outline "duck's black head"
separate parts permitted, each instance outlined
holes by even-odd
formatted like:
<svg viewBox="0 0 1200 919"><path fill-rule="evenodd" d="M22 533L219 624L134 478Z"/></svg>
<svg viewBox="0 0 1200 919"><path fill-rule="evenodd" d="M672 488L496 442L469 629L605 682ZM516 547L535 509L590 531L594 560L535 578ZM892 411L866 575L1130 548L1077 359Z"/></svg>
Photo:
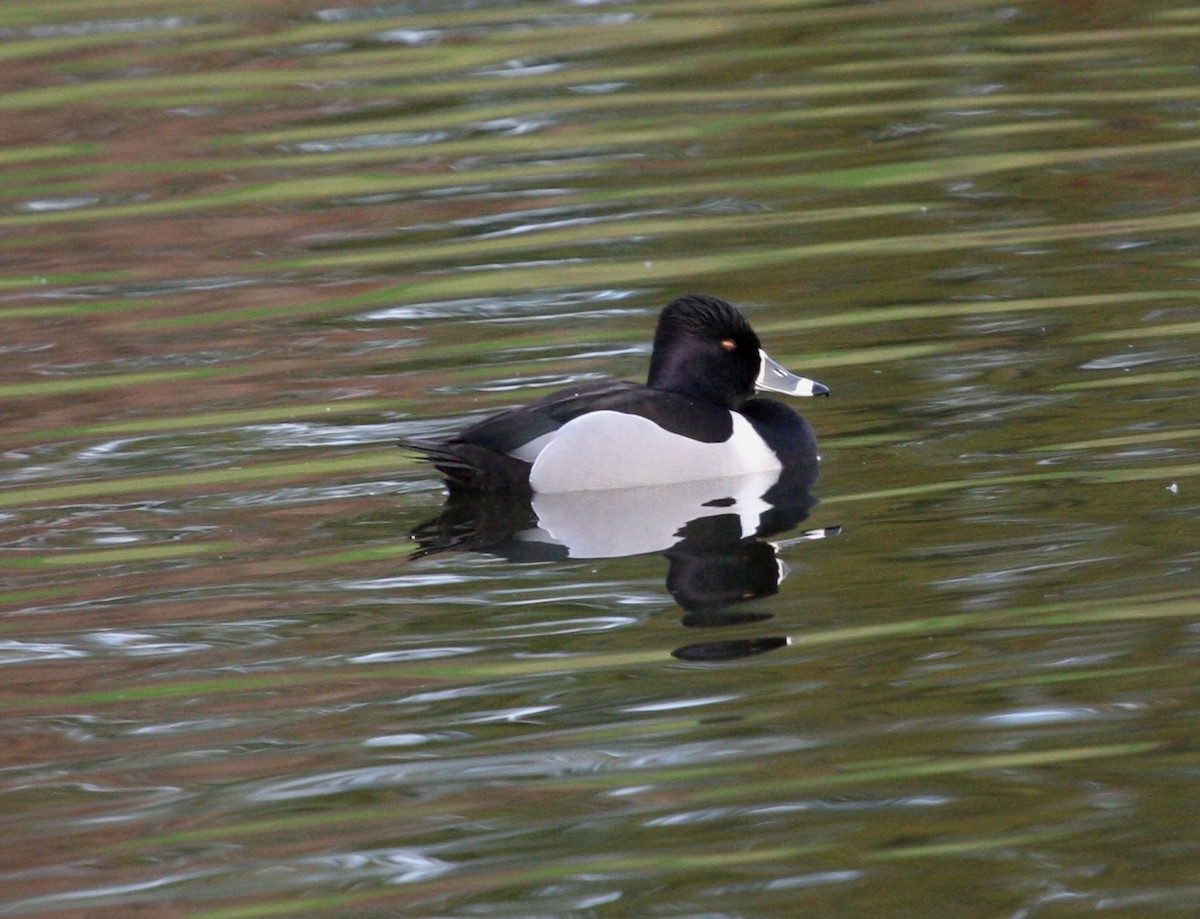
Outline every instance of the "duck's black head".
<svg viewBox="0 0 1200 919"><path fill-rule="evenodd" d="M710 401L729 408L736 408L753 393L762 364L760 341L740 311L730 304L717 298L704 296L688 296L677 299L664 308L660 315L654 339L648 379L648 386Z"/></svg>

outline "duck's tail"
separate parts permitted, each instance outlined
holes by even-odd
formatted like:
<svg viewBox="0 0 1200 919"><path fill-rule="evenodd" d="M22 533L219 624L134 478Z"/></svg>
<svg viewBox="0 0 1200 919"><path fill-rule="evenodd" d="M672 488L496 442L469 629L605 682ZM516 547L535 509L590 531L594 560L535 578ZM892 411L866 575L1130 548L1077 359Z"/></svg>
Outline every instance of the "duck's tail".
<svg viewBox="0 0 1200 919"><path fill-rule="evenodd" d="M530 494L529 475L531 464L479 445L461 441L436 442L419 439L399 439L399 446L403 449L413 452L436 468L451 492Z"/></svg>

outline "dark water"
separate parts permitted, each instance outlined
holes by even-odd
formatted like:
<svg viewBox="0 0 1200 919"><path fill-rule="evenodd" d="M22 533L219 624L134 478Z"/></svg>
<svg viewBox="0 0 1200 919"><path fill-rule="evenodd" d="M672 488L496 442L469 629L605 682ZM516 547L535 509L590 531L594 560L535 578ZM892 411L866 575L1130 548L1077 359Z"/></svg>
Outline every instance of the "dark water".
<svg viewBox="0 0 1200 919"><path fill-rule="evenodd" d="M1200 84L1195 51L1200 15L1191 3L614 3L220 4L145 0L113 9L81 1L0 8L0 399L4 420L0 529L2 702L0 915L183 917L352 916L1194 916L1200 908L1197 705L1200 644ZM419 550L409 533L442 512L439 482L392 445L397 436L435 436L574 380L643 376L656 310L690 290L741 303L774 358L833 387L835 398L803 406L822 440L822 472L806 520L737 550L787 577L740 587L726 553L648 551L593 558ZM751 598L716 604L679 590L684 570ZM652 527L614 502L637 536Z"/></svg>

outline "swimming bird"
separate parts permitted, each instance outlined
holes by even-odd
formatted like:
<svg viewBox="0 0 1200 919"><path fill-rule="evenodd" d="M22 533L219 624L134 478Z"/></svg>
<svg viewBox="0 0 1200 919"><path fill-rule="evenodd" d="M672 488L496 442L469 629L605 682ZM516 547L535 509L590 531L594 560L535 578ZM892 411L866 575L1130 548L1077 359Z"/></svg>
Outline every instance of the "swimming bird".
<svg viewBox="0 0 1200 919"><path fill-rule="evenodd" d="M530 494L637 487L811 467L815 479L817 452L814 430L801 415L778 401L754 396L755 389L798 396L829 395L828 387L790 372L769 357L741 311L716 297L692 295L676 299L661 311L654 338L647 382L605 381L576 386L477 422L445 442L406 438L399 443L435 465L451 492Z"/></svg>

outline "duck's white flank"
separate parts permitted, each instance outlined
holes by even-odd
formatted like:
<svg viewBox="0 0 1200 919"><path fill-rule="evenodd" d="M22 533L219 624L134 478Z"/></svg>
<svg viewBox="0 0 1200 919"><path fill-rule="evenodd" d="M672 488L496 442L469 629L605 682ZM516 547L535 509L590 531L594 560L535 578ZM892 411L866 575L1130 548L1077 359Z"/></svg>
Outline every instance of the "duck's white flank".
<svg viewBox="0 0 1200 919"><path fill-rule="evenodd" d="M577 417L555 432L541 437L513 454L532 463L530 482L533 492L543 493L623 488L674 483L781 469L780 461L744 417L733 412L733 433L727 442L701 443L663 429L647 418L603 409Z"/></svg>

